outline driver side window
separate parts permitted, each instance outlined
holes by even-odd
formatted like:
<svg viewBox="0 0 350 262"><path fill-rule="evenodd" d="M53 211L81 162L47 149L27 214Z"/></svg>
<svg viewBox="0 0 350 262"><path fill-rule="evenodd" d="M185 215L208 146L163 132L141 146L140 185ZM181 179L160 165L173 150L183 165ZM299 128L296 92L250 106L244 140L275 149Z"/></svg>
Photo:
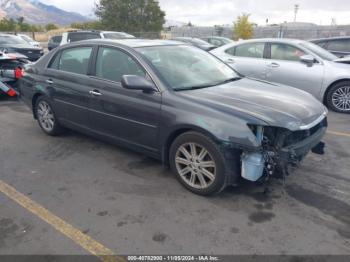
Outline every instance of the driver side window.
<svg viewBox="0 0 350 262"><path fill-rule="evenodd" d="M306 53L298 48L295 47L287 44L272 43L271 46L271 59L277 60L296 61L300 61L300 57L305 55Z"/></svg>
<svg viewBox="0 0 350 262"><path fill-rule="evenodd" d="M100 78L116 82L121 82L122 76L125 75L136 75L145 77L147 75L143 69L134 59L124 52L115 48L101 47L99 49L96 64L96 76Z"/></svg>

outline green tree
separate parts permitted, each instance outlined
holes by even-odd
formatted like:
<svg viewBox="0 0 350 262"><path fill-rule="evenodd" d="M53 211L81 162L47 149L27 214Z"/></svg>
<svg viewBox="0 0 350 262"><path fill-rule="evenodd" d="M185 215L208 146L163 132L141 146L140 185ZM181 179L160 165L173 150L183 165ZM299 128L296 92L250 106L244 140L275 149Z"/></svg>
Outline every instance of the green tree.
<svg viewBox="0 0 350 262"><path fill-rule="evenodd" d="M8 32L13 31L15 30L16 26L16 22L12 19L9 20L5 18L4 19L0 21L0 31Z"/></svg>
<svg viewBox="0 0 350 262"><path fill-rule="evenodd" d="M234 33L233 38L237 40L240 39L248 39L252 38L253 34L253 25L249 20L250 14L243 14L239 16L238 16L235 22L234 23Z"/></svg>
<svg viewBox="0 0 350 262"><path fill-rule="evenodd" d="M100 4L96 4L96 14L101 20L103 27L108 30L124 31L129 33L138 32L158 32L162 30L163 25L165 22L165 12L161 10L158 1L154 0L100 0Z"/></svg>
<svg viewBox="0 0 350 262"><path fill-rule="evenodd" d="M18 17L17 20L18 24L23 24L25 19L23 18L25 17Z"/></svg>
<svg viewBox="0 0 350 262"><path fill-rule="evenodd" d="M45 25L45 30L48 31L58 29L58 28L55 24L51 23Z"/></svg>

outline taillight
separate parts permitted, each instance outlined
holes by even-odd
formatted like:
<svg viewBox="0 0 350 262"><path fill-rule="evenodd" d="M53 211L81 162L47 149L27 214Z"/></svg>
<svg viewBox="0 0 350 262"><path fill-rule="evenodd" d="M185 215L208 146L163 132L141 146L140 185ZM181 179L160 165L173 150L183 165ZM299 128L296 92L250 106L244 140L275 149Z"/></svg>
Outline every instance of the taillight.
<svg viewBox="0 0 350 262"><path fill-rule="evenodd" d="M16 92L11 88L7 91L7 95L11 97L12 97L16 95Z"/></svg>
<svg viewBox="0 0 350 262"><path fill-rule="evenodd" d="M19 79L23 76L23 72L21 68L16 68L14 72L15 76L15 79Z"/></svg>

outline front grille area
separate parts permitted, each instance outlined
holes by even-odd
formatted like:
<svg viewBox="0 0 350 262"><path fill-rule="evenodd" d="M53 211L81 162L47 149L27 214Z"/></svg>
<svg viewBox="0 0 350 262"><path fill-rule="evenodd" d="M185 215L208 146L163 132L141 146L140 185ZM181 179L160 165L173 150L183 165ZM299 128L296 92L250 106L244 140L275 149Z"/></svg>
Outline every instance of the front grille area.
<svg viewBox="0 0 350 262"><path fill-rule="evenodd" d="M39 55L40 54L40 50L24 50L20 52L25 55L30 55L28 56L33 55Z"/></svg>

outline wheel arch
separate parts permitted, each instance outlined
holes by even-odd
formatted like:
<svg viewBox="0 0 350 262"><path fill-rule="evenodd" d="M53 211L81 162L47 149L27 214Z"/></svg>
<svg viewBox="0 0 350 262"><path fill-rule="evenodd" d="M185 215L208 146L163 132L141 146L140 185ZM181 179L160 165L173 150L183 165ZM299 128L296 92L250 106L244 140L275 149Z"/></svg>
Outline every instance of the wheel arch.
<svg viewBox="0 0 350 262"><path fill-rule="evenodd" d="M339 79L333 82L327 87L323 97L323 102L326 106L327 104L327 97L330 90L333 86L342 82L349 81L350 81L350 78L341 78L343 79Z"/></svg>
<svg viewBox="0 0 350 262"><path fill-rule="evenodd" d="M195 126L185 125L187 126L180 126L171 131L166 137L164 145L162 151L162 161L164 165L168 165L169 163L169 155L171 146L176 139L176 138L185 133L190 132L197 132L208 137L214 141L214 142L218 142L219 141L216 136L201 127Z"/></svg>
<svg viewBox="0 0 350 262"><path fill-rule="evenodd" d="M37 114L36 116L35 108L37 101L40 97L44 96L46 94L40 93L42 92L38 92L34 94L32 98L32 111L34 119L37 119Z"/></svg>

